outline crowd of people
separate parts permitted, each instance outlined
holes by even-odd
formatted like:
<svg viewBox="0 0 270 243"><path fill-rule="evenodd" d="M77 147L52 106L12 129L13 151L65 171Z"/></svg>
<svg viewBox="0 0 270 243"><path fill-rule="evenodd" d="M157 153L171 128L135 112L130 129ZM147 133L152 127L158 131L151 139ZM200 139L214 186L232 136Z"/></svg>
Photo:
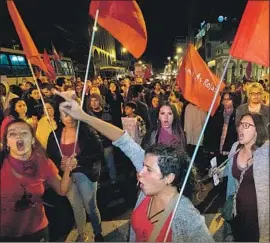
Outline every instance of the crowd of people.
<svg viewBox="0 0 270 243"><path fill-rule="evenodd" d="M70 79L60 78L51 83L38 80L37 85L25 79L18 85L10 85L4 81L0 83L1 167L1 206L0 241L51 241L49 233L50 218L44 205L44 198L50 199L46 202L56 206L55 216L61 218L66 211L60 209L68 207L73 213L76 228L78 232L78 241L88 241L88 236L85 231L87 219L91 223L96 243L104 241L102 230L100 213L97 202L97 192L100 180L101 168L106 166L111 187L115 193L119 193L117 162L120 158L118 148L127 157L127 163L134 165L134 173L139 183L140 191L130 219L130 231L129 240L138 242L149 241L163 241L167 231L172 214L170 210L174 205L182 185L192 156L208 113L184 99L178 85L165 85L158 80L151 82L138 77L134 78L128 77L119 81L99 77L87 81L85 96L83 94L84 83L79 77ZM177 209L166 242L212 242L213 239L206 225L204 218L192 203L196 181L208 174L211 158L216 157L218 165L229 158L227 165L218 172L220 177L227 177L226 198L237 191L235 204L237 213L233 220L228 223L235 241L269 241L269 80L252 81L244 78L242 82L227 85L221 93L220 106L208 122L192 171ZM76 133L79 126L78 138Z"/></svg>

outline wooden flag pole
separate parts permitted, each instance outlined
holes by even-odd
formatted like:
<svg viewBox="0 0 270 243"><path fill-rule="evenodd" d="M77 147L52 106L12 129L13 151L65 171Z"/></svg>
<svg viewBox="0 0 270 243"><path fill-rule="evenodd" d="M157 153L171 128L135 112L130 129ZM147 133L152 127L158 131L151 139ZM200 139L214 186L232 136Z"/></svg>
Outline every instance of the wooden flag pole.
<svg viewBox="0 0 270 243"><path fill-rule="evenodd" d="M56 136L55 132L53 128L52 122L48 114L47 108L46 108L43 96L41 92L40 88L38 84L35 76L34 73L32 66L29 60L27 59L30 69L31 72L36 85L40 95L44 110L49 122L51 130L52 131L58 148L60 153L61 157L63 157L63 154L58 140Z"/></svg>
<svg viewBox="0 0 270 243"><path fill-rule="evenodd" d="M167 229L165 237L163 242L166 242L172 223L174 217L180 201L182 195L185 187L194 162L196 156L201 142L209 119L214 106L216 100L218 96L221 85L226 73L229 63L231 59L231 56L229 56L229 57L226 64L219 82L214 96L210 107L203 127L197 143L196 147L192 156L190 164L188 169L182 186L181 187L179 195L171 218L170 223Z"/></svg>
<svg viewBox="0 0 270 243"><path fill-rule="evenodd" d="M96 12L94 24L93 31L92 33L90 46L89 51L87 66L86 71L84 82L83 90L82 95L81 104L81 108L83 108L83 104L85 97L87 81L88 76L89 72L90 65L92 53L92 50L94 42L95 35L97 23L98 15L99 15L99 11L97 8ZM77 129L76 132L76 136L74 145L74 149L73 154L75 154L78 137L80 124L80 121L78 121Z"/></svg>

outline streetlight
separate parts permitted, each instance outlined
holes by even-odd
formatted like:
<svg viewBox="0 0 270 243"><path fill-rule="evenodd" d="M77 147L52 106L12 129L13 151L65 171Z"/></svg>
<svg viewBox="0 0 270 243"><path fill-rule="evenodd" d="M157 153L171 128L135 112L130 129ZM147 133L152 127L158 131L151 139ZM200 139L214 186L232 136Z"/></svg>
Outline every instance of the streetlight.
<svg viewBox="0 0 270 243"><path fill-rule="evenodd" d="M176 51L177 51L178 55L179 54L183 52L183 49L180 47L178 47Z"/></svg>
<svg viewBox="0 0 270 243"><path fill-rule="evenodd" d="M177 55L173 58L176 60L178 60L178 56Z"/></svg>
<svg viewBox="0 0 270 243"><path fill-rule="evenodd" d="M95 33L98 29L98 27L93 27L93 31L94 29Z"/></svg>
<svg viewBox="0 0 270 243"><path fill-rule="evenodd" d="M167 57L167 58L170 62L171 58L171 57Z"/></svg>
<svg viewBox="0 0 270 243"><path fill-rule="evenodd" d="M122 49L122 53L126 53L127 51L127 50L124 46Z"/></svg>
<svg viewBox="0 0 270 243"><path fill-rule="evenodd" d="M137 62L140 64L142 64L142 61Z"/></svg>

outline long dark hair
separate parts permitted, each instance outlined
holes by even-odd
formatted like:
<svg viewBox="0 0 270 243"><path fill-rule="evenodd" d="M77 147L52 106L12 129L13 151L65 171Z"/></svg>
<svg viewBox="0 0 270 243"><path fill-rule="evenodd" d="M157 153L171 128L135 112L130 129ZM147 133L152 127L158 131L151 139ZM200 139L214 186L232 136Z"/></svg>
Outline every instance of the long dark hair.
<svg viewBox="0 0 270 243"><path fill-rule="evenodd" d="M151 134L156 131L157 131L156 142L157 142L159 135L161 127L161 124L159 120L159 115L160 109L164 106L165 106L169 107L172 111L174 118L172 124L172 128L173 134L177 136L179 138L179 142L178 145L180 149L185 150L186 146L186 141L183 129L182 129L180 116L179 115L174 105L171 105L169 101L162 101L157 109L156 118L159 121L156 123L152 124L150 129L149 132L147 132L142 142L142 147L145 149L152 144L150 144Z"/></svg>
<svg viewBox="0 0 270 243"><path fill-rule="evenodd" d="M54 110L54 119L58 127L59 124L60 116L59 108L58 110L57 108L57 104L53 99L49 98L45 98L44 101L45 105L46 103L51 105L51 106ZM44 114L46 117L46 114L44 110ZM42 108L45 109L45 107Z"/></svg>
<svg viewBox="0 0 270 243"><path fill-rule="evenodd" d="M19 119L19 115L15 109L16 109L16 105L19 101L23 101L26 105L27 106L26 102L23 99L19 98L13 98L10 102L10 106L9 115L11 115L14 119L18 120ZM27 117L27 113L26 111L26 115Z"/></svg>
<svg viewBox="0 0 270 243"><path fill-rule="evenodd" d="M21 119L17 119L10 121L7 125L4 132L3 144L1 153L0 162L0 168L5 158L8 156L9 152L7 145L7 138L8 128L12 125L18 123L22 123L26 125L29 129L33 137L34 139L35 137L35 148L32 149L32 153L33 151L36 153L45 157L45 152L42 147L38 140L36 138L35 133L31 125L28 124L28 123Z"/></svg>

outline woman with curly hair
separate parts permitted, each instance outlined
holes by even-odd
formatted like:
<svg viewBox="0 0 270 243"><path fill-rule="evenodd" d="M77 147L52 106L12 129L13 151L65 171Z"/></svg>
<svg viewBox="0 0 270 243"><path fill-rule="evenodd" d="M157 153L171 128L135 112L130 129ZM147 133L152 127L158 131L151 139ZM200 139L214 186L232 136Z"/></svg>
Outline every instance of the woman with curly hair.
<svg viewBox="0 0 270 243"><path fill-rule="evenodd" d="M74 118L82 121L91 126L112 141L114 145L118 147L130 158L138 173L141 191L131 218L130 242L155 241L163 241L173 213L167 209L171 208L177 198L190 162L189 158L185 152L172 146L163 144L155 144L144 150L124 131L95 117L89 116L81 110L76 102L70 100L61 104L60 110L68 114ZM185 190L185 196L182 196L174 218L167 238L167 242L214 242L205 224L204 217L200 215L199 211L195 209L188 197L192 187L192 180L190 177Z"/></svg>

